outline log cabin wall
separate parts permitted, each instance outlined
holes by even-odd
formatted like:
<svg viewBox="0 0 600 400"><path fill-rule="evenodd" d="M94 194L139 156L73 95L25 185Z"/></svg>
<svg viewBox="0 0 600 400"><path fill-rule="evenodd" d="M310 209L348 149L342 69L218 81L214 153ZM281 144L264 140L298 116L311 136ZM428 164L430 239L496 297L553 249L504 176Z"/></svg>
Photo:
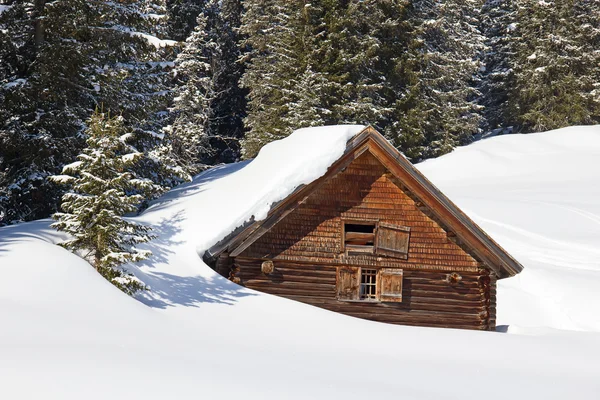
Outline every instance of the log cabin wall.
<svg viewBox="0 0 600 400"><path fill-rule="evenodd" d="M346 169L330 179L308 196L304 202L233 260L232 279L246 287L300 301L327 309L362 318L384 322L411 325L489 330L495 329L495 274L452 240L451 233L446 232L415 199L403 191L380 162L368 150L351 163ZM340 268L346 266L379 271L402 270L401 302L350 301L340 300L336 287ZM365 223L406 227L410 232L406 254L391 257L350 251L344 233L344 224ZM260 270L263 260L273 260L274 273L266 274ZM229 264L225 258L218 261L221 268Z"/></svg>

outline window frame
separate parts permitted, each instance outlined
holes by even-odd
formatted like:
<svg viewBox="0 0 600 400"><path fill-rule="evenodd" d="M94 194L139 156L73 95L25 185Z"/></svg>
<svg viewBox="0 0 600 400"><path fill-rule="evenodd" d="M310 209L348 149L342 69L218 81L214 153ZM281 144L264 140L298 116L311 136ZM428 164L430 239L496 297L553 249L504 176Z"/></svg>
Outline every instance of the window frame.
<svg viewBox="0 0 600 400"><path fill-rule="evenodd" d="M374 255L376 254L378 230L380 221L377 219L348 219L342 218L341 223L341 247L345 256L368 255ZM349 248L346 242L346 225L354 225L373 226L373 246L358 246Z"/></svg>
<svg viewBox="0 0 600 400"><path fill-rule="evenodd" d="M388 303L403 302L404 280L404 269L400 268L379 267L363 266L340 265L336 267L336 300L343 302L360 303ZM376 271L375 276L375 298L361 298L363 283L363 271ZM395 294L382 294L382 275L387 275L399 277L400 281L399 285L400 289L399 293ZM342 282L341 273L346 274L344 281L349 281L355 284L352 288L355 292L349 292L347 288L341 287ZM355 274L353 278L347 274L350 271Z"/></svg>

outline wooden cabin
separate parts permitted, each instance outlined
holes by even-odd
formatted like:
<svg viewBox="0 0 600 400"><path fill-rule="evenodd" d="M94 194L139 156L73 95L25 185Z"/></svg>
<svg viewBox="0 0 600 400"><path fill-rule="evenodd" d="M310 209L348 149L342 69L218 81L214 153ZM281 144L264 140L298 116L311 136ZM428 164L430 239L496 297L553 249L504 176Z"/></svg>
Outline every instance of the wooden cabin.
<svg viewBox="0 0 600 400"><path fill-rule="evenodd" d="M387 323L422 326L484 330L496 330L496 280L513 276L524 268L493 240L430 182L402 155L370 126L348 141L344 155L335 162L322 177L302 187L271 208L267 218L244 227L208 250L204 258L217 272L243 286L352 316Z"/></svg>

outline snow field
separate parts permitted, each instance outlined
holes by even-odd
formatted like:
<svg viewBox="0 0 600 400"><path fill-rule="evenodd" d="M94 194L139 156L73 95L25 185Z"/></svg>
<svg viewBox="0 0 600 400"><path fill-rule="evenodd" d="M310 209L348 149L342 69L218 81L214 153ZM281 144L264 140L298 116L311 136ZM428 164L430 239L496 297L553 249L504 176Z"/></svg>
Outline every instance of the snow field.
<svg viewBox="0 0 600 400"><path fill-rule="evenodd" d="M407 399L441 399L490 398L597 399L600 392L600 293L596 289L600 283L597 242L600 235L600 127L573 128L533 135L514 135L487 139L417 167L526 267L522 274L499 282L499 324L508 326L509 334L395 326L360 320L242 288L216 275L200 259L203 251L252 215L262 219L272 202L282 199L298 185L317 179L343 151L345 141L361 127L308 129L265 147L256 160L210 170L167 194L134 220L152 225L158 238L146 246L155 256L131 270L153 290L138 296L139 302L119 292L81 259L54 244L65 238L48 228L48 220L0 228L0 399L118 399L122 398L171 399L207 397L217 399L359 399L395 396Z"/></svg>

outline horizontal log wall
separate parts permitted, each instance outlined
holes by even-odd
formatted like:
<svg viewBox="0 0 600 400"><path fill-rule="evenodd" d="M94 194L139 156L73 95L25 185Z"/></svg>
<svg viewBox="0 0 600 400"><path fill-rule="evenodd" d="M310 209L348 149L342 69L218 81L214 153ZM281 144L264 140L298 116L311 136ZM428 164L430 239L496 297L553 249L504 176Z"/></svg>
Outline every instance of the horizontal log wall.
<svg viewBox="0 0 600 400"><path fill-rule="evenodd" d="M347 302L336 300L336 265L312 265L280 261L275 263L275 271L267 276L261 272L261 260L237 258L235 264L236 270L234 274L241 284L252 289L280 296L356 317L377 321L397 324L486 330L496 328L490 324L490 313L495 314L495 306L490 304L487 287L489 280L489 272L483 268L476 272L461 273L462 280L456 284L448 283L448 273L432 270L404 270L403 301L399 303Z"/></svg>

